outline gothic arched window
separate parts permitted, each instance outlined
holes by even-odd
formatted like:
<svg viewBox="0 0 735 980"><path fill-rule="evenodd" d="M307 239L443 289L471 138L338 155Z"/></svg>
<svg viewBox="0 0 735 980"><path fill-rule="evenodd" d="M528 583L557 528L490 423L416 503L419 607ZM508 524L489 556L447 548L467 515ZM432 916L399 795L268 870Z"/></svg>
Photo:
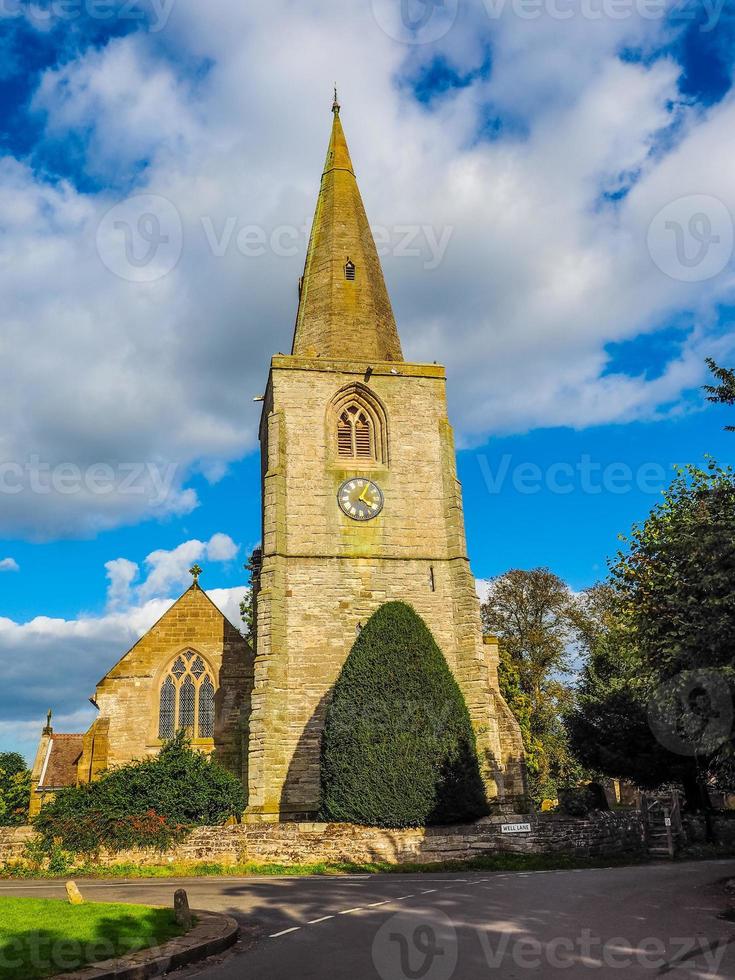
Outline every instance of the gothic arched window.
<svg viewBox="0 0 735 980"><path fill-rule="evenodd" d="M370 463L387 464L388 460L387 443L387 424L385 410L377 397L367 386L360 384L352 384L341 390L333 401L331 408L335 453L338 458Z"/></svg>
<svg viewBox="0 0 735 980"><path fill-rule="evenodd" d="M369 415L357 405L352 405L341 414L338 423L338 455L345 457L361 459L375 459L373 444L373 429Z"/></svg>
<svg viewBox="0 0 735 980"><path fill-rule="evenodd" d="M208 739L214 736L214 702L215 688L211 670L200 655L193 651L187 651L177 656L171 665L161 685L159 703L159 728L158 737L163 741L173 737L177 730L184 729L195 739Z"/></svg>

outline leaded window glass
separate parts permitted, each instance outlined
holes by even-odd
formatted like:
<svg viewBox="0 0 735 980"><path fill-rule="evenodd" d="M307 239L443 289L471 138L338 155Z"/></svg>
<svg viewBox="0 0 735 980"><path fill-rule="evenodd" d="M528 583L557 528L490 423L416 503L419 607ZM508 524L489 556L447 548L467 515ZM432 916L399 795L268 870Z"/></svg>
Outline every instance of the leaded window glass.
<svg viewBox="0 0 735 980"><path fill-rule="evenodd" d="M161 687L160 698L159 733L159 738L164 740L171 739L175 732L175 716L176 686L172 678L168 676Z"/></svg>
<svg viewBox="0 0 735 980"><path fill-rule="evenodd" d="M213 738L214 732L215 703L214 700L215 693L214 686L209 676L206 676L201 684L199 692L198 729L200 738Z"/></svg>
<svg viewBox="0 0 735 980"><path fill-rule="evenodd" d="M194 726L196 690L195 685L191 677L186 677L179 691L179 716L178 727L181 729L188 729L193 732Z"/></svg>
<svg viewBox="0 0 735 980"><path fill-rule="evenodd" d="M161 684L159 703L159 739L164 740L172 739L177 729L185 729L196 739L211 739L214 735L215 707L215 687L212 672L202 656L192 650L177 656Z"/></svg>

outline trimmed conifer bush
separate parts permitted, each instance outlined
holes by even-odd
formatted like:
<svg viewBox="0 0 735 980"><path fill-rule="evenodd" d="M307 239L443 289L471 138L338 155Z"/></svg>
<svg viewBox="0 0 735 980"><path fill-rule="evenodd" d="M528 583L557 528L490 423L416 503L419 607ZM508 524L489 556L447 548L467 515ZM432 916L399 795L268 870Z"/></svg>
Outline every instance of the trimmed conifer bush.
<svg viewBox="0 0 735 980"><path fill-rule="evenodd" d="M358 637L335 686L324 728L321 759L322 817L327 820L397 828L471 821L487 813L486 798L478 764L474 734L465 701L442 653L425 623L411 607L398 601L384 604L371 618Z"/></svg>
<svg viewBox="0 0 735 980"><path fill-rule="evenodd" d="M136 846L164 849L181 839L195 826L221 824L230 817L240 817L246 804L242 782L215 761L192 749L184 732L179 732L156 756L108 771L97 781L77 787L62 790L41 812L34 822L47 848L59 843L66 851L88 854L94 853L102 846L114 851Z"/></svg>

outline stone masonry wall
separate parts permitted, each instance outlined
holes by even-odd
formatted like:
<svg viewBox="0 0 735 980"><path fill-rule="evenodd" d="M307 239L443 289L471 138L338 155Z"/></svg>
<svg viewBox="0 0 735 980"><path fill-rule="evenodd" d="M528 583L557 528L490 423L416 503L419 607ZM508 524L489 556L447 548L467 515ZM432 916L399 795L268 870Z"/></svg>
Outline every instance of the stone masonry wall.
<svg viewBox="0 0 735 980"><path fill-rule="evenodd" d="M273 359L261 433L264 462L263 564L257 601L257 650L250 730L248 819L308 819L319 810L319 740L330 695L362 624L387 600L408 601L430 628L463 692L476 734L482 775L490 798L520 796L524 790L516 722L498 710L497 656L483 646L479 602L466 553L461 490L457 478L452 430L447 419L444 369L437 365L413 365L373 364L366 382L366 364L280 356ZM387 456L379 462L347 460L338 456L332 407L343 391L359 385L385 408ZM381 516L370 522L352 521L341 512L336 501L341 482L359 474L377 481L386 497Z"/></svg>
<svg viewBox="0 0 735 980"><path fill-rule="evenodd" d="M96 699L100 712L96 726L97 734L101 723L106 725L104 740L97 738L93 751L85 742L85 752L80 767L80 780L85 781L85 773L93 767L100 744L105 743L104 765L114 767L158 752L163 744L158 735L160 687L168 667L183 650L193 649L205 659L213 675L216 689L216 725L214 738L194 739L194 747L206 752L215 751L219 761L240 777L244 769L241 722L241 712L252 688L253 654L243 637L198 586L192 586L106 675L97 687Z"/></svg>
<svg viewBox="0 0 735 980"><path fill-rule="evenodd" d="M128 851L103 858L104 863L150 866L176 862L232 864L248 862L259 863L310 864L322 862L350 862L427 863L466 859L484 854L515 853L531 854L553 852L585 857L644 854L644 833L640 815L634 813L600 813L583 820L550 815L492 817L471 825L393 830L338 824L307 823L247 824L230 827L205 827L194 830L181 845L165 853L141 850ZM0 862L20 859L23 847L33 834L28 827L0 830ZM501 825L510 822L531 822L532 832L523 834L502 834Z"/></svg>
<svg viewBox="0 0 735 980"><path fill-rule="evenodd" d="M27 826L19 827L0 827L0 865L19 861L23 858L26 845L32 841L35 835L32 827Z"/></svg>

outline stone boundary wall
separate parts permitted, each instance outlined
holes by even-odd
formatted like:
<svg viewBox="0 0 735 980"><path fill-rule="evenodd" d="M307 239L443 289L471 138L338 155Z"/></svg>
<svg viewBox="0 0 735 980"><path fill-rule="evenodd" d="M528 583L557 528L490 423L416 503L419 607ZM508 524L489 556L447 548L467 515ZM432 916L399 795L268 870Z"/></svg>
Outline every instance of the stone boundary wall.
<svg viewBox="0 0 735 980"><path fill-rule="evenodd" d="M18 827L0 827L0 866L6 863L20 861L24 856L26 845L32 841L35 835L32 827L28 826Z"/></svg>
<svg viewBox="0 0 735 980"><path fill-rule="evenodd" d="M716 812L711 814L710 821L715 841L722 846L729 847L735 846L735 811L733 812ZM685 844L702 844L706 842L707 835L705 818L702 814L690 815L685 814L682 820Z"/></svg>
<svg viewBox="0 0 735 980"><path fill-rule="evenodd" d="M645 853L645 838L642 820L637 812L625 813L597 813L586 819L576 819L550 814L520 815L486 818L472 825L393 830L338 824L286 822L198 828L182 843L170 851L162 853L150 850L130 850L111 855L102 854L100 862L109 865L133 863L142 867L177 862L231 865L244 862L293 864L386 862L391 863L429 863L470 858L485 854L514 853L531 854L548 852L565 853L580 857L600 857ZM0 828L0 863L21 859L24 845L33 837L31 828ZM531 833L503 834L501 824L522 822L531 824Z"/></svg>

